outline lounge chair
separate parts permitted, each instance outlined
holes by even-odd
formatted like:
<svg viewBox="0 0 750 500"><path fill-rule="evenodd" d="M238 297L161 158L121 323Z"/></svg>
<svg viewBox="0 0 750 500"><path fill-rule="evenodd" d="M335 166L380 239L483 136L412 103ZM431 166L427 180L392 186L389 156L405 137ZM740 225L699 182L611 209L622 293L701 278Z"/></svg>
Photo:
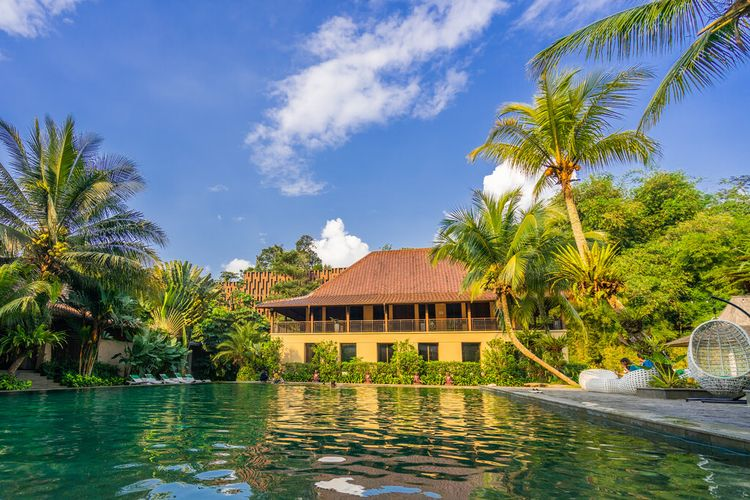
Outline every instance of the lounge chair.
<svg viewBox="0 0 750 500"><path fill-rule="evenodd" d="M619 379L614 371L595 369L593 370L584 370L579 376L579 383L584 390L592 392L635 394L638 388L648 388L651 380L656 372L654 369L641 369L628 372Z"/></svg>
<svg viewBox="0 0 750 500"><path fill-rule="evenodd" d="M179 380L172 378L168 377L168 375L164 374L159 374L160 378L164 384L180 384Z"/></svg>
<svg viewBox="0 0 750 500"><path fill-rule="evenodd" d="M128 385L146 385L147 381L139 376L140 375L135 375L131 374L130 376L129 374L129 379L127 382Z"/></svg>
<svg viewBox="0 0 750 500"><path fill-rule="evenodd" d="M148 373L144 374L144 375L146 383L149 384L153 385L160 384L164 383L164 382L155 378L152 374Z"/></svg>
<svg viewBox="0 0 750 500"><path fill-rule="evenodd" d="M192 383L210 383L211 381L212 380L204 379L206 380L200 379L196 379L191 375L193 374L186 374L184 378L187 382Z"/></svg>
<svg viewBox="0 0 750 500"><path fill-rule="evenodd" d="M742 397L745 389L750 388L750 336L740 325L724 320L710 320L698 326L690 336L688 351L688 368L689 376L695 379L701 387L716 396L731 398Z"/></svg>

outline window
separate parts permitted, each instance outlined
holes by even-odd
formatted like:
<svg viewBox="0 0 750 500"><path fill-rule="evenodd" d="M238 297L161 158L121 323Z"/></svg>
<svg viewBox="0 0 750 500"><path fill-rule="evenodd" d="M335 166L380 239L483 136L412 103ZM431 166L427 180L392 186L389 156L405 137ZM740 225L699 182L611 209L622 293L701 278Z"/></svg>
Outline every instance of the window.
<svg viewBox="0 0 750 500"><path fill-rule="evenodd" d="M382 343L377 344L378 356L378 362L390 362L393 355L393 343Z"/></svg>
<svg viewBox="0 0 750 500"><path fill-rule="evenodd" d="M426 361L438 361L438 343L418 343L418 349L419 355Z"/></svg>
<svg viewBox="0 0 750 500"><path fill-rule="evenodd" d="M313 350L316 345L315 343L305 343L305 363L311 363L313 359Z"/></svg>
<svg viewBox="0 0 750 500"><path fill-rule="evenodd" d="M356 344L352 343L345 343L347 344L342 343L340 346L340 352L341 362L345 362L350 361L357 357L357 353Z"/></svg>
<svg viewBox="0 0 750 500"><path fill-rule="evenodd" d="M480 343L462 343L462 362L480 362Z"/></svg>

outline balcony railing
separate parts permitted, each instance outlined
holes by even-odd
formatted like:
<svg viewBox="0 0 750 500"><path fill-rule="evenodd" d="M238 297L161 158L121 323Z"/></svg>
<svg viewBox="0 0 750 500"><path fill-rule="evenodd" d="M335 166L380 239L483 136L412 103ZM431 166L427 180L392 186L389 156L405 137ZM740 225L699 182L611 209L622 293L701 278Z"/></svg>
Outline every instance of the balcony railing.
<svg viewBox="0 0 750 500"><path fill-rule="evenodd" d="M481 331L499 331L498 324L496 318L472 318L470 326L468 318L448 318L434 319L420 319L363 320L349 320L347 329L347 322L343 320L313 321L278 321L273 324L273 333L285 334L306 333L369 333L392 332L400 333L405 332L452 332Z"/></svg>

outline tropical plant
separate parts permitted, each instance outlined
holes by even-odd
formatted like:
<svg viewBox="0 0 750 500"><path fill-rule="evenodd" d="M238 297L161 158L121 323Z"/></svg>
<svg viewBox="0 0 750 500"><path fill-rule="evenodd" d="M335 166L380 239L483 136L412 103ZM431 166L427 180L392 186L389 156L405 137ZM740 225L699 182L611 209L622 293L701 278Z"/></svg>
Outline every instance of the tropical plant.
<svg viewBox="0 0 750 500"><path fill-rule="evenodd" d="M554 184L560 186L578 252L583 258L588 248L573 194L572 184L581 168L594 170L625 161L647 162L658 150L656 142L642 133L632 130L612 131L612 120L622 117L620 111L630 104L633 94L651 74L647 70L632 68L619 73L594 72L581 77L578 71L568 71L552 74L543 73L538 82L538 91L532 103L507 103L500 108L498 118L485 143L469 154L471 160L481 157L494 162L503 162L537 180L536 192Z"/></svg>
<svg viewBox="0 0 750 500"><path fill-rule="evenodd" d="M468 269L463 285L475 295L483 290L493 291L497 298L497 309L502 317L505 332L515 347L525 356L568 384L576 385L574 381L529 350L517 337L511 318L511 302L525 295L532 284L545 283L538 277L547 272L546 258L559 241L547 222L555 219L557 212L552 208L536 202L527 212L520 208L521 196L520 190L514 190L498 197L475 190L472 208L458 210L449 214L442 222L432 252L433 261L449 259L463 264Z"/></svg>
<svg viewBox="0 0 750 500"><path fill-rule="evenodd" d="M126 364L131 372L136 372L140 374L148 373L179 372L183 370L187 361L188 349L180 344L175 338L171 337L165 333L148 329L133 336L131 345L127 346L123 355L117 354L114 358L120 358L120 363Z"/></svg>
<svg viewBox="0 0 750 500"><path fill-rule="evenodd" d="M217 345L217 351L213 358L214 362L221 363L228 362L240 367L248 365L253 357L260 355L262 344L270 340L270 335L260 324L253 322L237 324L232 331L228 334L226 339Z"/></svg>
<svg viewBox="0 0 750 500"><path fill-rule="evenodd" d="M424 368L425 362L419 354L415 346L407 340L403 340L394 344L393 349L393 354L389 362L395 367L396 375L399 379L401 383L412 383L414 375L424 373Z"/></svg>
<svg viewBox="0 0 750 500"><path fill-rule="evenodd" d="M193 326L204 318L212 301L219 295L219 287L209 274L204 274L204 269L186 261L170 261L156 267L153 272L155 285L155 292L149 301L149 306L152 326L156 329L161 330L176 338L180 338L186 348L189 344Z"/></svg>
<svg viewBox="0 0 750 500"><path fill-rule="evenodd" d="M0 391L6 391L24 390L32 388L32 380L21 380L12 375L6 374L0 374Z"/></svg>
<svg viewBox="0 0 750 500"><path fill-rule="evenodd" d="M616 270L614 264L617 254L617 246L610 244L601 246L595 242L589 251L582 257L572 245L559 248L554 255L558 268L553 277L553 284L565 283L565 288L572 292L573 296L579 299L590 298L596 301L605 300L616 309L621 309L622 305L618 299L618 293L623 289L623 282Z"/></svg>
<svg viewBox="0 0 750 500"><path fill-rule="evenodd" d="M339 355L337 343L330 341L324 341L315 345L313 349L312 365L319 371L320 380L324 382L336 381L340 371Z"/></svg>
<svg viewBox="0 0 750 500"><path fill-rule="evenodd" d="M26 143L15 128L7 122L0 121L0 137L6 148L9 159L8 166L0 164L0 234L6 254L21 257L39 270L42 280L52 276L59 278L73 272L126 284L135 274L158 260L152 245L161 245L167 240L162 230L126 206L126 201L143 188L143 180L130 160L120 155L99 155L98 150L101 140L92 134L76 135L73 118L68 117L60 127L47 117L43 129L36 120Z"/></svg>
<svg viewBox="0 0 750 500"><path fill-rule="evenodd" d="M46 325L42 324L38 325L32 329L25 327L18 323L15 328L7 330L0 339L0 355L6 355L11 356L14 360L8 368L9 375L15 375L16 371L27 358L32 357L37 350L46 345L57 346L63 344L64 336L61 332L51 331Z"/></svg>
<svg viewBox="0 0 750 500"><path fill-rule="evenodd" d="M556 65L564 55L584 51L587 57L603 59L637 57L647 54L658 54L690 42L670 68L647 105L641 120L641 128L655 124L666 106L681 99L688 93L705 88L723 77L746 60L750 54L750 3L746 0L653 0L646 3L603 18L560 39L534 57L529 64L535 72L541 73Z"/></svg>

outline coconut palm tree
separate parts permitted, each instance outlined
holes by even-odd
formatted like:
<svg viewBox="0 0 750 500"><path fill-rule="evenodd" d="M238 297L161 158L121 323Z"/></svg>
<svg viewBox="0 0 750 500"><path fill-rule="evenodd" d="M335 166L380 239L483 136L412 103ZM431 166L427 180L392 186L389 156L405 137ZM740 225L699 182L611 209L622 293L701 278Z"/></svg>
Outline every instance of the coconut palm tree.
<svg viewBox="0 0 750 500"><path fill-rule="evenodd" d="M531 69L539 74L554 66L566 54L585 52L586 56L600 59L638 57L647 54L658 54L688 44L670 68L653 95L644 112L639 129L655 124L666 106L671 102L681 100L687 93L707 87L747 60L750 55L750 0L653 0L646 3L603 18L560 39L534 57L530 62Z"/></svg>
<svg viewBox="0 0 750 500"><path fill-rule="evenodd" d="M501 314L505 331L513 344L522 354L570 385L576 385L574 381L530 351L517 337L511 319L511 303L525 296L531 283L547 271L546 258L559 242L549 223L555 216L555 211L537 202L529 210L523 211L520 206L521 194L519 189L497 197L478 191L474 192L472 207L451 212L442 222L432 250L433 261L447 259L461 263L466 267L467 272L463 285L474 294L488 289L497 295L497 309Z"/></svg>
<svg viewBox="0 0 750 500"><path fill-rule="evenodd" d="M47 117L43 128L36 120L25 143L15 128L5 121L0 121L0 139L4 143L9 160L7 165L0 164L0 239L2 243L2 254L6 257L21 257L39 270L42 280L50 276L60 279L71 273L79 273L102 280L132 278L132 274L154 264L158 259L154 247L165 243L166 237L161 229L144 218L141 213L129 209L125 203L145 185L132 161L120 155L99 155L100 139L93 135L77 135L73 118L68 117L60 127Z"/></svg>
<svg viewBox="0 0 750 500"><path fill-rule="evenodd" d="M634 161L645 163L659 150L656 142L639 132L631 130L612 131L612 120L620 117L621 110L629 105L633 93L650 74L636 67L616 74L600 72L579 76L577 69L549 75L543 73L538 82L538 91L532 103L507 103L500 108L498 118L485 143L469 154L471 160L481 157L494 162L504 162L538 181L537 193L551 185L558 185L565 203L577 248L583 259L588 247L572 191L572 183L580 169L596 170L617 162Z"/></svg>
<svg viewBox="0 0 750 500"><path fill-rule="evenodd" d="M263 343L270 341L270 335L256 322L240 323L230 332L225 340L217 345L217 353L213 356L213 360L220 363L229 362L236 366L241 367L247 365L251 359L260 355Z"/></svg>

